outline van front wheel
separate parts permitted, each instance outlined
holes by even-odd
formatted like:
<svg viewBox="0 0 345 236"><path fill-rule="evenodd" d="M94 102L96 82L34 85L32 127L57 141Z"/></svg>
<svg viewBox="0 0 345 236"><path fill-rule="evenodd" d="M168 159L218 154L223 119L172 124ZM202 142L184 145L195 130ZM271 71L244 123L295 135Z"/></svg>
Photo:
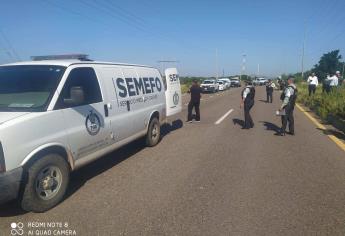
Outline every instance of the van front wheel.
<svg viewBox="0 0 345 236"><path fill-rule="evenodd" d="M27 173L27 181L23 193L21 201L21 206L24 210L28 211L39 212L44 212L52 208L58 204L63 198L66 192L69 181L69 176L70 172L68 164L63 157L57 154L48 154L35 162L28 168Z"/></svg>
<svg viewBox="0 0 345 236"><path fill-rule="evenodd" d="M157 145L160 140L160 124L159 120L155 117L156 118L152 118L149 125L147 134L146 138L146 142L147 146L151 147Z"/></svg>

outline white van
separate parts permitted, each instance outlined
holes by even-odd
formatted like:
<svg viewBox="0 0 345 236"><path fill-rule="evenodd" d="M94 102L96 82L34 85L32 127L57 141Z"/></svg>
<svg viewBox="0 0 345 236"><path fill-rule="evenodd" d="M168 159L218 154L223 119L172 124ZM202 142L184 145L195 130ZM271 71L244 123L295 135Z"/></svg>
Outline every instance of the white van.
<svg viewBox="0 0 345 236"><path fill-rule="evenodd" d="M166 69L166 82L162 78L160 72L154 68L146 66L111 63L97 62L86 60L84 55L78 55L75 60L70 57L37 57L33 61L4 65L0 66L0 204L12 199L18 198L23 209L28 211L43 212L57 205L64 197L69 181L70 172L142 136L146 136L146 142L148 146L155 146L160 141L160 125L168 116L182 111L180 82L176 69Z"/></svg>

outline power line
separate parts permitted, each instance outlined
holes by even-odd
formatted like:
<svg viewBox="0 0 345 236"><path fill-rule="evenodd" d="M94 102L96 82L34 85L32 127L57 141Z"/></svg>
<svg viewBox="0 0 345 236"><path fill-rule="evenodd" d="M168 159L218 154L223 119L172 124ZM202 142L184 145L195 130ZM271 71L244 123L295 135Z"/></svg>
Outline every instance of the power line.
<svg viewBox="0 0 345 236"><path fill-rule="evenodd" d="M12 53L16 58L17 60L21 61L21 59L17 52L13 46L10 41L7 37L3 30L0 29L0 32L3 38L7 45L9 50L13 52Z"/></svg>
<svg viewBox="0 0 345 236"><path fill-rule="evenodd" d="M166 42L172 43L176 45L181 46L181 44L175 40L172 40L172 37L168 36L165 36L165 33L158 33L155 31L148 30L146 26L144 26L144 22L138 24L140 17L136 17L137 19L135 22L133 19L133 14L126 10L127 14L115 14L111 9L115 7L114 3L112 7L111 7L103 2L87 2L80 0L79 3L83 6L95 10L100 11L106 14L101 14L115 19L127 25L156 39L157 38L161 39L163 42L168 43ZM71 8L68 8L49 0L43 1L48 4L58 8L71 14L76 15L84 19L87 19L93 22L97 22L103 25L106 25L113 30L115 26L110 25L108 21L105 23L98 19L105 19L101 17L94 18L82 13L81 11L77 11ZM187 45L185 42L181 42L187 47L184 51L192 51L191 49L191 45ZM208 49L194 45L192 46L200 50L204 51L208 50Z"/></svg>
<svg viewBox="0 0 345 236"><path fill-rule="evenodd" d="M121 7L113 2L114 1L107 0L106 1L110 7L110 8L115 10L116 11L120 14L129 16L130 17L136 21L138 23L143 25L144 27L146 24L146 23L144 19L129 11L122 7Z"/></svg>

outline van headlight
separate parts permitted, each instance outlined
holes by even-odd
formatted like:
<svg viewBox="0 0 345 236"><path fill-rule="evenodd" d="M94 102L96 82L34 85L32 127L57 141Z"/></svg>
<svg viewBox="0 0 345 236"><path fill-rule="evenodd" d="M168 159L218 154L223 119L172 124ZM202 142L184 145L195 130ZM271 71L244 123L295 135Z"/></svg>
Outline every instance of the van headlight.
<svg viewBox="0 0 345 236"><path fill-rule="evenodd" d="M4 156L3 148L1 142L0 143L0 173L2 173L6 171L5 161Z"/></svg>

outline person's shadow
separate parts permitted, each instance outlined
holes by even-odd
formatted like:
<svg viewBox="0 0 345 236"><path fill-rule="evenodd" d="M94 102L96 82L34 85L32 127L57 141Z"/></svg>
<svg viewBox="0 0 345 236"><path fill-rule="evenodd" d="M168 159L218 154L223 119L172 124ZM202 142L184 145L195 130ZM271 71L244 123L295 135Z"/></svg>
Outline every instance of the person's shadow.
<svg viewBox="0 0 345 236"><path fill-rule="evenodd" d="M264 103L268 103L268 101L266 100L260 99L259 101Z"/></svg>
<svg viewBox="0 0 345 236"><path fill-rule="evenodd" d="M244 127L244 123L246 123L244 121L240 119L234 118L233 120L233 124L236 125L241 125L239 126Z"/></svg>
<svg viewBox="0 0 345 236"><path fill-rule="evenodd" d="M279 127L276 125L270 122L264 121L260 121L260 123L264 123L263 124L266 128L266 130L272 131L276 131L274 132L278 133L280 132L280 127Z"/></svg>

